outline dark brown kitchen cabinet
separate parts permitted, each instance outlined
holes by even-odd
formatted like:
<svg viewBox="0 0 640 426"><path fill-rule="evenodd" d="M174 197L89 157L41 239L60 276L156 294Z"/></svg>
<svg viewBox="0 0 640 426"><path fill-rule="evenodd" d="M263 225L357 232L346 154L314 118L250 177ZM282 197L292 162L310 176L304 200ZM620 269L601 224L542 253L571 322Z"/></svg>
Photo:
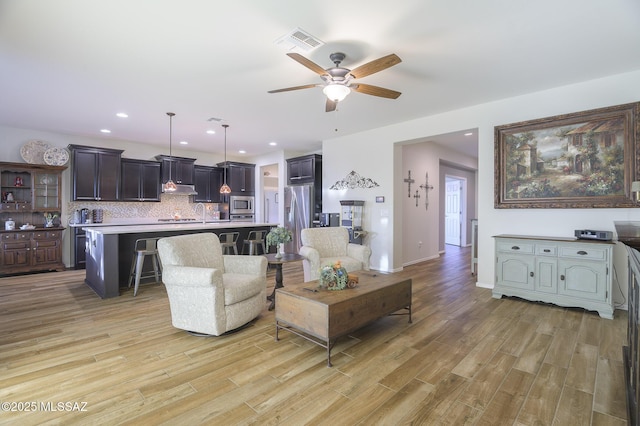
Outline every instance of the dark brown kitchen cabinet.
<svg viewBox="0 0 640 426"><path fill-rule="evenodd" d="M322 170L322 156L315 154L305 156L287 159L287 167L288 185L294 185L321 182Z"/></svg>
<svg viewBox="0 0 640 426"><path fill-rule="evenodd" d="M159 202L161 190L161 163L156 161L150 161L130 159L121 159L121 195L120 200L125 201L152 201Z"/></svg>
<svg viewBox="0 0 640 426"><path fill-rule="evenodd" d="M86 265L86 232L82 228L78 227L73 227L73 237L72 247L74 255L74 269L85 269Z"/></svg>
<svg viewBox="0 0 640 426"><path fill-rule="evenodd" d="M198 194L194 196L194 202L219 203L224 201L223 196L219 193L220 188L223 183L223 173L224 169L219 167L201 166L197 165L194 167L195 179L195 190Z"/></svg>
<svg viewBox="0 0 640 426"><path fill-rule="evenodd" d="M63 229L51 229L49 230L0 232L1 243L0 248L0 274L9 274L25 272L56 270L64 270L64 265L62 261L61 249Z"/></svg>
<svg viewBox="0 0 640 426"><path fill-rule="evenodd" d="M227 183L231 189L231 195L255 195L255 164L234 162L227 162ZM226 163L218 163L218 167L224 167Z"/></svg>
<svg viewBox="0 0 640 426"><path fill-rule="evenodd" d="M71 154L72 184L72 200L77 201L119 201L120 181L121 155L123 150L76 145L68 145Z"/></svg>
<svg viewBox="0 0 640 426"><path fill-rule="evenodd" d="M196 159L162 155L154 157L163 164L161 165L162 183L166 183L171 178L175 184L193 185L195 180L194 169Z"/></svg>

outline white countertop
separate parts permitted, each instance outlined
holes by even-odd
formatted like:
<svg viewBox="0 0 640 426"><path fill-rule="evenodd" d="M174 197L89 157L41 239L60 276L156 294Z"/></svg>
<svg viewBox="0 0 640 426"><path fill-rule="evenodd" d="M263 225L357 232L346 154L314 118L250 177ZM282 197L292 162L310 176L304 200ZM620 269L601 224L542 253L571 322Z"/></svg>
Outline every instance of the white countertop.
<svg viewBox="0 0 640 426"><path fill-rule="evenodd" d="M221 222L213 222L209 223L195 222L171 223L162 223L155 222L152 224L130 224L126 225L92 224L89 226L82 226L85 231L104 235L111 234L149 233L154 232L177 231L199 229L223 229L253 227L273 227L280 226L276 223L233 222L227 221ZM95 226L97 225L105 225L103 226Z"/></svg>

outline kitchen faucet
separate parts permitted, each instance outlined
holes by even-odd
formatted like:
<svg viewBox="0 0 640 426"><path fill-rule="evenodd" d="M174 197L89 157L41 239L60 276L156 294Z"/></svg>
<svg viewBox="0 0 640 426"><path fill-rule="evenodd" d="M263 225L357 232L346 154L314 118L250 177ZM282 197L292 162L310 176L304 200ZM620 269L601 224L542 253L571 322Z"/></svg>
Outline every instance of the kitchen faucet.
<svg viewBox="0 0 640 426"><path fill-rule="evenodd" d="M197 213L199 207L203 208L202 209L202 223L205 224L206 222L206 208L204 204L200 202L194 206L194 213L198 214Z"/></svg>

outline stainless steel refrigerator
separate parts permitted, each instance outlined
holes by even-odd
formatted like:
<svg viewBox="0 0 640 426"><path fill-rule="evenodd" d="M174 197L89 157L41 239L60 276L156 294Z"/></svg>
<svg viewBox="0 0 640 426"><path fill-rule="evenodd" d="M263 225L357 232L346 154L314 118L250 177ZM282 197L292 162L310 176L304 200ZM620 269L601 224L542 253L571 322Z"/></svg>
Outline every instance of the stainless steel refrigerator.
<svg viewBox="0 0 640 426"><path fill-rule="evenodd" d="M300 235L302 229L308 228L313 226L313 222L316 214L315 210L314 189L314 185L298 185L294 186L289 186L284 188L284 195L285 211L284 226L288 229L292 231L292 242L285 244L285 252L292 253L298 253L301 246Z"/></svg>

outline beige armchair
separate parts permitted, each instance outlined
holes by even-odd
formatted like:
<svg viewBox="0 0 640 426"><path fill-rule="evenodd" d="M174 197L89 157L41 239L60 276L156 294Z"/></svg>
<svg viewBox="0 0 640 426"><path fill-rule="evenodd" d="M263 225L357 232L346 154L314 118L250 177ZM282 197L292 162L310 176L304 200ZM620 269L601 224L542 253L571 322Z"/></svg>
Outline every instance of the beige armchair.
<svg viewBox="0 0 640 426"><path fill-rule="evenodd" d="M315 280L319 278L319 271L321 267L335 262L340 260L343 267L349 272L359 270L369 270L371 249L367 246L349 243L349 234L346 228L340 227L325 227L321 228L309 228L301 230L301 238L302 246L299 251L299 254L304 257L303 262L304 282Z"/></svg>
<svg viewBox="0 0 640 426"><path fill-rule="evenodd" d="M169 237L158 239L157 248L163 268L162 280L165 285L169 299L173 326L193 333L217 336L246 324L259 315L265 307L266 299L266 274L267 262L264 256L223 255L218 236L212 233L199 233Z"/></svg>

